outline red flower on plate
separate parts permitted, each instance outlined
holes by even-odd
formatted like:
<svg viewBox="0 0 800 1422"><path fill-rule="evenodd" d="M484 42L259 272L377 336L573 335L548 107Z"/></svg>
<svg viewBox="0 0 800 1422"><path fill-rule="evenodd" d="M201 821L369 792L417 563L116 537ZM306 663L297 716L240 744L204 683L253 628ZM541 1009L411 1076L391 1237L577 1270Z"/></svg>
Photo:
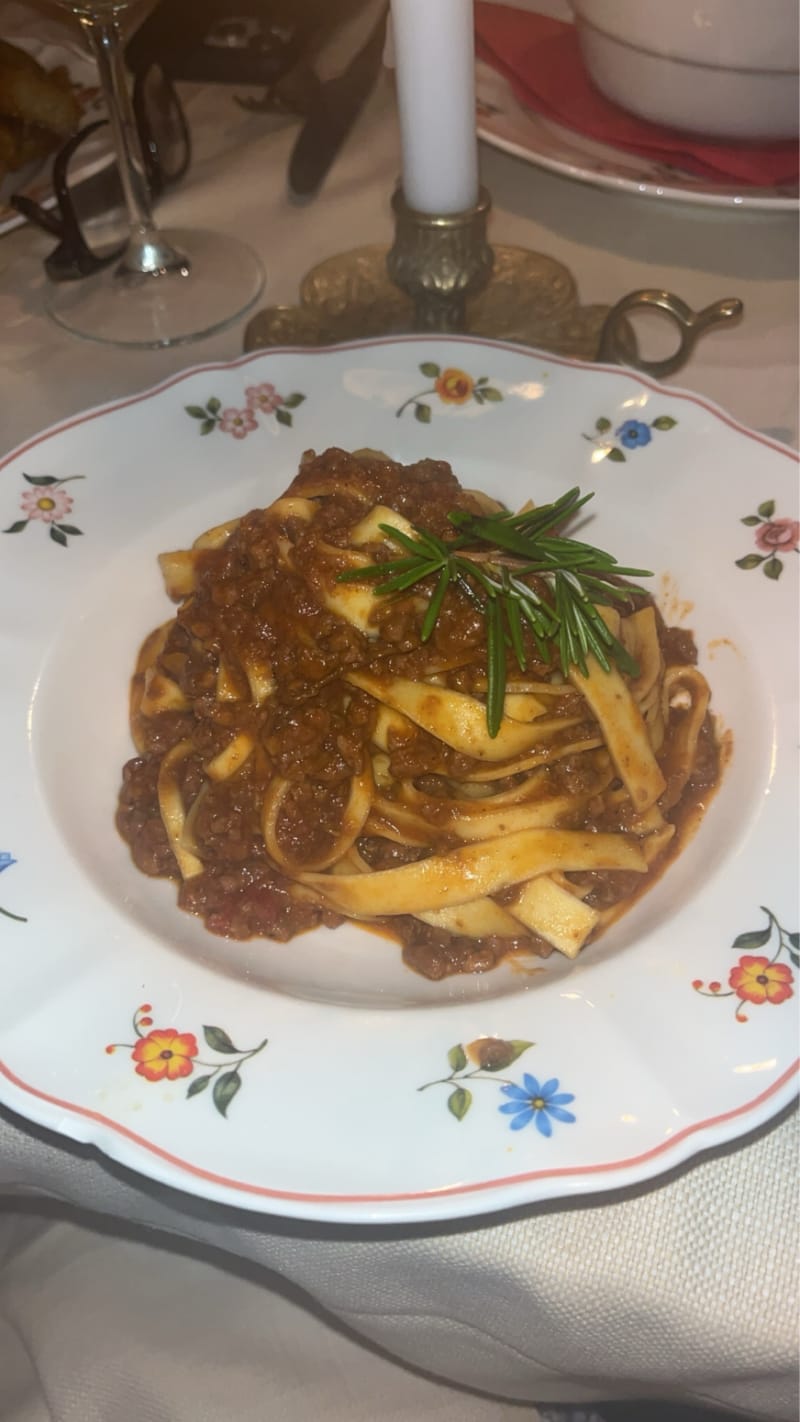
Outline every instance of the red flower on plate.
<svg viewBox="0 0 800 1422"><path fill-rule="evenodd" d="M729 976L729 985L740 999L760 1005L766 1001L776 1005L785 1001L793 995L793 975L791 969L785 964L771 961L763 956L744 955L732 970Z"/></svg>
<svg viewBox="0 0 800 1422"><path fill-rule="evenodd" d="M471 398L476 384L471 377L462 370L454 368L448 368L443 370L435 382L435 390L440 399L447 403L464 404Z"/></svg>
<svg viewBox="0 0 800 1422"><path fill-rule="evenodd" d="M53 524L70 513L73 506L73 498L61 488L54 487L43 492L33 489L23 493L20 501L21 507L29 519L37 519Z"/></svg>
<svg viewBox="0 0 800 1422"><path fill-rule="evenodd" d="M769 553L777 551L790 551L796 549L800 543L800 522L786 518L779 518L764 522L756 529L755 538L757 546L763 551Z"/></svg>
<svg viewBox="0 0 800 1422"><path fill-rule="evenodd" d="M206 1046L215 1056L209 1060L200 1059L197 1038L192 1032L179 1032L175 1027L153 1028L152 1005L146 1002L137 1007L132 1018L136 1043L112 1042L105 1047L106 1054L112 1055L119 1049L130 1050L136 1073L149 1082L173 1081L192 1076L185 1094L187 1100L207 1092L217 1112L224 1118L242 1086L241 1068L267 1046L266 1037L254 1048L242 1049L237 1047L223 1028L209 1024L202 1025L202 1033ZM205 1068L204 1073L193 1075L195 1067Z"/></svg>
<svg viewBox="0 0 800 1422"><path fill-rule="evenodd" d="M173 1080L191 1075L193 1068L193 1061L199 1050L196 1038L193 1033L180 1033L175 1028L153 1029L135 1044L132 1053L133 1060L137 1063L136 1072L149 1081Z"/></svg>
<svg viewBox="0 0 800 1422"><path fill-rule="evenodd" d="M246 387L245 392L246 401L248 409L268 415L274 412L284 403L283 396L278 393L274 385L270 383L263 383L257 386Z"/></svg>
<svg viewBox="0 0 800 1422"><path fill-rule="evenodd" d="M257 421L250 409L227 408L223 410L218 422L220 431L231 434L235 439L243 439L251 432L258 428Z"/></svg>
<svg viewBox="0 0 800 1422"><path fill-rule="evenodd" d="M734 1019L741 1024L749 1020L743 1004L761 1006L766 1003L776 1006L785 1002L794 995L794 973L784 957L796 968L800 965L800 933L787 930L769 908L762 905L762 911L767 917L767 925L739 933L731 945L734 950L774 948L771 958L764 953L747 952L743 954L728 975L728 988L723 992L721 982L714 980L706 983L701 979L693 979L692 986L700 996L737 999Z"/></svg>

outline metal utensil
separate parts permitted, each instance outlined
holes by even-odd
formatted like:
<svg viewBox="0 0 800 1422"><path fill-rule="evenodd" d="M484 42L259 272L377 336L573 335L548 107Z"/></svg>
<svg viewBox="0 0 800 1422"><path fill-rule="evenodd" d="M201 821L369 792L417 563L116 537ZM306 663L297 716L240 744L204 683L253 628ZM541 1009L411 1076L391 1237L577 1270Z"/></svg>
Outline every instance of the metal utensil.
<svg viewBox="0 0 800 1422"><path fill-rule="evenodd" d="M318 191L371 91L377 76L384 47L387 16L387 10L383 8L366 41L341 74L321 84L311 102L307 116L294 147L289 163L288 182L290 194L296 198L309 198Z"/></svg>

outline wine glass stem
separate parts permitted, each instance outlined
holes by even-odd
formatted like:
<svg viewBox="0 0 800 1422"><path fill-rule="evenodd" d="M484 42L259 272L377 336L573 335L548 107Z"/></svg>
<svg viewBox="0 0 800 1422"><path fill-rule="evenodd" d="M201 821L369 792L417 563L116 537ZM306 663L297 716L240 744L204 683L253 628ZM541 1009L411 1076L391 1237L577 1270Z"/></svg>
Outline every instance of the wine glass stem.
<svg viewBox="0 0 800 1422"><path fill-rule="evenodd" d="M127 83L120 29L116 17L97 14L82 14L80 20L97 65L101 88L106 102L129 224L129 239L117 270L121 276L149 274L155 276L169 272L189 273L188 259L163 239L155 223L135 117Z"/></svg>

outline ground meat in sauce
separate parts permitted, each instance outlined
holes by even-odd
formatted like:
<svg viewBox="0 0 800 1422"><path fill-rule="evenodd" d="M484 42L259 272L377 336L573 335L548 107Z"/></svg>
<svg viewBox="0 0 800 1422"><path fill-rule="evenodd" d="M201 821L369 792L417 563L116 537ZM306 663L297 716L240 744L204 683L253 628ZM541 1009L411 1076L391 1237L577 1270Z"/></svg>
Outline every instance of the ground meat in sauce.
<svg viewBox="0 0 800 1422"><path fill-rule="evenodd" d="M289 782L278 831L281 848L297 863L323 856L341 820L352 778L363 770L377 715L377 703L342 679L349 669L365 669L413 678L436 662L452 689L480 695L485 655L485 620L464 595L447 598L428 644L420 643L420 608L412 596L380 602L375 617L381 636L373 640L329 610L316 574L318 547L349 549L351 527L376 504L387 505L442 537L453 531L447 515L455 508L484 511L441 461L425 460L404 468L378 455L358 457L333 449L305 461L286 498L313 499L335 487L336 498L321 497L313 522L305 522L288 506L278 525L258 509L245 515L223 545L200 553L195 592L181 604L157 660L158 669L178 685L190 709L133 718L139 754L124 767L116 821L138 867L148 875L181 879L158 807L158 772L165 753L185 742L179 782L184 804L193 804L192 837L204 871L180 883L179 903L215 933L239 940L261 936L283 942L319 924L335 927L342 919L298 895L295 884L269 861L260 819L266 788L276 775ZM409 916L383 921L387 931L401 942L406 964L429 979L486 971L519 950L547 958L551 945L522 929L519 938L472 939L435 928ZM475 763L421 730L411 737L391 737L386 753L392 776L410 778L424 799L429 823L441 826L441 847L449 847L444 806L452 784ZM710 717L704 728L692 777L669 816L681 829L719 778L718 750ZM606 908L643 889L643 876L607 871L573 876L593 906ZM590 795L604 752L593 760L579 753L556 759L549 771L553 787L569 795ZM375 835L362 835L355 848L372 870L412 862L431 851ZM211 784L203 767L242 731L255 739L255 749L234 776ZM667 664L694 664L697 654L690 632L668 627L657 617L659 641ZM563 745L597 729L578 691L558 698L558 715L584 718L578 727L564 727ZM600 797L563 821L570 828L615 828ZM248 677L253 666L267 668L273 688L260 708L253 703ZM528 676L546 682L554 673L528 639ZM294 543L294 572L280 565L280 538ZM670 801L669 727L661 759ZM220 700L215 691L223 667L229 696ZM512 789L517 777L496 780L494 790ZM377 562L389 556L383 544L370 549ZM648 601L637 593L632 606Z"/></svg>

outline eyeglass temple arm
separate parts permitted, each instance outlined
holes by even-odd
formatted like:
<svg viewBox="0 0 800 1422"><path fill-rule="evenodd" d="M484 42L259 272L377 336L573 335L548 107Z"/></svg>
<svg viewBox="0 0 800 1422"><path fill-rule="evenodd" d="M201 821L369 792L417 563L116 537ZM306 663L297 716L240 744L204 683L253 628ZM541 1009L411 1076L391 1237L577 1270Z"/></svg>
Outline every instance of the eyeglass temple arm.
<svg viewBox="0 0 800 1422"><path fill-rule="evenodd" d="M105 125L106 120L98 120L78 132L60 151L55 159L53 171L53 186L62 220L61 236L69 245L77 250L87 250L69 190L67 174L69 162L77 146L93 133Z"/></svg>
<svg viewBox="0 0 800 1422"><path fill-rule="evenodd" d="M57 201L58 213L49 210L25 194L12 194L9 200L10 205L24 217L55 237L83 244L68 188L67 173L68 165L76 149L92 133L104 125L107 120L98 120L75 133L59 151L54 161L52 180L53 191Z"/></svg>
<svg viewBox="0 0 800 1422"><path fill-rule="evenodd" d="M24 194L12 194L9 199L9 205L23 217L54 236L61 238L63 229L63 224L59 216L49 211Z"/></svg>

